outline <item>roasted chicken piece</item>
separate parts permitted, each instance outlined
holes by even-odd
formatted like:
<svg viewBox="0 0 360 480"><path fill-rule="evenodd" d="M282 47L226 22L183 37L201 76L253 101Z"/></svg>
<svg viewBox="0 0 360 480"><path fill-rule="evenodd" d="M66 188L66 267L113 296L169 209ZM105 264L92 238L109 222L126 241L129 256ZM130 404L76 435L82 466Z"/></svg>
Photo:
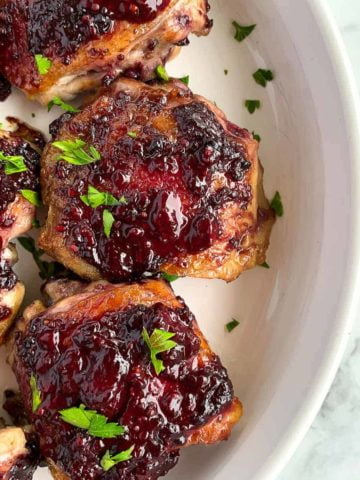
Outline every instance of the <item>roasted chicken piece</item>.
<svg viewBox="0 0 360 480"><path fill-rule="evenodd" d="M180 448L199 443L213 443L227 439L242 413L241 403L234 395L232 385L219 359L211 350L191 313L182 300L174 295L168 283L161 280L148 280L138 284L111 284L101 281L79 288L79 282L69 282L69 291L77 294L64 298L64 279L59 288L53 286L48 292L53 292L56 302L48 309L39 300L25 310L14 334L11 362L19 384L27 414L39 439L41 455L46 459L55 478L63 480L90 480L124 478L128 480L154 480L163 475L177 463Z"/></svg>
<svg viewBox="0 0 360 480"><path fill-rule="evenodd" d="M177 275L233 280L243 271L264 262L274 215L264 195L262 185L262 168L257 157L258 143L247 130L241 129L227 120L222 112L202 97L194 95L180 80L151 86L132 80L120 79L76 115L66 114L52 128L56 142L48 145L42 158L41 184L44 202L49 206L48 218L40 237L40 246L49 254L82 277L93 280L104 278L115 281L159 271Z"/></svg>
<svg viewBox="0 0 360 480"><path fill-rule="evenodd" d="M80 91L96 87L103 81L110 81L121 73L146 80L153 77L155 68L171 57L180 46L188 43L188 36L192 33L205 36L211 28L211 21L207 18L208 5L207 0L34 0L0 0L0 72L15 86L21 89L30 97L46 104L56 96L68 99Z"/></svg>
<svg viewBox="0 0 360 480"><path fill-rule="evenodd" d="M0 480L30 480L33 478L33 474L38 464L39 459L38 452L37 443L34 437L31 433L25 432L22 428L14 427L8 427L0 430Z"/></svg>
<svg viewBox="0 0 360 480"><path fill-rule="evenodd" d="M15 246L8 243L11 239L25 232L31 228L35 213L35 206L24 197L21 191L34 192L38 189L38 182L40 150L44 145L44 141L39 133L32 130L25 125L13 119L9 119L15 130L11 132L0 130L0 344L4 341L4 337L20 306L24 295L24 287L12 270L12 265L18 260Z"/></svg>

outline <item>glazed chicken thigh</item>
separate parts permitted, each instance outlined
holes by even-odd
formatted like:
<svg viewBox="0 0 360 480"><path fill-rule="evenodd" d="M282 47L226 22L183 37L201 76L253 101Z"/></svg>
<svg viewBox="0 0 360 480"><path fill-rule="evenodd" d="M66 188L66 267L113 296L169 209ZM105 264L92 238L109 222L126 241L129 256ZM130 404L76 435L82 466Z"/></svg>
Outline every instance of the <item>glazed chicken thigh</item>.
<svg viewBox="0 0 360 480"><path fill-rule="evenodd" d="M47 461L56 480L98 480L103 479L154 480L168 472L177 462L180 448L199 443L213 443L227 439L242 413L241 404L234 395L232 386L225 369L204 338L193 315L179 297L175 297L168 283L160 280L148 280L138 284L112 284L102 281L81 287L79 282L69 282L69 291L76 294L65 298L64 280L47 290L56 302L47 309L39 300L26 309L14 335L11 360L34 432L39 438L41 454Z"/></svg>
<svg viewBox="0 0 360 480"><path fill-rule="evenodd" d="M122 78L76 115L66 114L52 127L56 142L48 144L42 159L41 183L44 202L49 206L48 220L40 235L40 246L50 255L80 276L92 280L103 278L116 281L158 271L176 275L234 280L242 271L264 262L274 215L264 195L262 185L262 169L257 156L258 144L247 130L239 128L227 120L222 112L202 97L194 95L180 80L153 86Z"/></svg>
<svg viewBox="0 0 360 480"><path fill-rule="evenodd" d="M36 132L29 129L23 124L19 123L15 132L0 131L0 344L4 341L4 337L14 318L21 304L24 294L24 287L12 270L12 265L18 260L15 246L9 243L11 239L25 232L31 228L33 219L35 215L35 206L26 199L21 192L38 190L38 183L40 150L44 145L42 137Z"/></svg>
<svg viewBox="0 0 360 480"><path fill-rule="evenodd" d="M28 96L46 104L56 96L69 99L79 92L99 86L105 77L105 81L111 80L121 73L145 80L152 78L156 67L171 57L181 45L186 45L190 34L205 35L210 31L211 23L207 16L208 7L207 0L24 0L0 0L0 72L15 86L23 90Z"/></svg>

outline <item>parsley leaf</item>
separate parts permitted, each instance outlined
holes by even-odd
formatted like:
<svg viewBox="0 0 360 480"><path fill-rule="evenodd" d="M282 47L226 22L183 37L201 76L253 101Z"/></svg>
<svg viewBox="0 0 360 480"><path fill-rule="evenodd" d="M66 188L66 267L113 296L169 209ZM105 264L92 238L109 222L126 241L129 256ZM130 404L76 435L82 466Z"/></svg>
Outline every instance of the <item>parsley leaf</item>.
<svg viewBox="0 0 360 480"><path fill-rule="evenodd" d="M58 106L67 112L76 113L80 112L81 110L76 108L71 105L64 102L60 97L56 96L48 103L48 111L52 111L51 110L54 105Z"/></svg>
<svg viewBox="0 0 360 480"><path fill-rule="evenodd" d="M281 197L279 192L277 190L271 202L270 206L275 212L278 217L282 217L284 213L284 210Z"/></svg>
<svg viewBox="0 0 360 480"><path fill-rule="evenodd" d="M27 171L28 169L24 162L24 157L19 155L20 156L15 156L5 155L3 151L0 151L0 162L4 162L4 171L6 175L10 175Z"/></svg>
<svg viewBox="0 0 360 480"><path fill-rule="evenodd" d="M155 70L155 71L157 78L165 82L168 82L170 78L164 66L162 65L158 65Z"/></svg>
<svg viewBox="0 0 360 480"><path fill-rule="evenodd" d="M67 271L63 265L57 262L53 262L43 261L41 258L44 253L43 249L36 249L34 238L27 236L19 237L17 239L23 248L27 251L32 254L34 260L39 269L39 275L43 280L48 279L55 276L65 276L68 271Z"/></svg>
<svg viewBox="0 0 360 480"><path fill-rule="evenodd" d="M248 110L250 114L252 114L256 111L254 110L260 109L261 105L261 102L258 100L246 100L245 102L245 106Z"/></svg>
<svg viewBox="0 0 360 480"><path fill-rule="evenodd" d="M239 42L241 42L251 34L254 29L255 29L256 25L243 26L238 23L239 22L233 21L232 24L235 28L235 33L234 38Z"/></svg>
<svg viewBox="0 0 360 480"><path fill-rule="evenodd" d="M104 233L108 239L110 236L112 227L115 221L115 219L111 212L109 210L105 209L103 212L103 225Z"/></svg>
<svg viewBox="0 0 360 480"><path fill-rule="evenodd" d="M188 86L189 84L189 75L179 78L180 81L184 83L184 84Z"/></svg>
<svg viewBox="0 0 360 480"><path fill-rule="evenodd" d="M92 208L96 208L100 206L117 206L121 204L127 204L127 199L123 196L118 199L115 198L111 193L107 192L101 192L91 185L88 185L88 191L87 195L81 195L80 198L86 205Z"/></svg>
<svg viewBox="0 0 360 480"><path fill-rule="evenodd" d="M271 70L259 69L253 74L253 77L256 83L264 87L266 87L267 83L268 82L273 80L274 78L273 72Z"/></svg>
<svg viewBox="0 0 360 480"><path fill-rule="evenodd" d="M270 269L270 265L266 262L263 263L258 266L264 267L262 268Z"/></svg>
<svg viewBox="0 0 360 480"><path fill-rule="evenodd" d="M252 132L253 138L259 142L259 143L261 142L261 138L260 135L256 134L253 130Z"/></svg>
<svg viewBox="0 0 360 480"><path fill-rule="evenodd" d="M137 132L133 131L129 131L128 133L127 131L127 135L132 138L133 138L133 139L137 137Z"/></svg>
<svg viewBox="0 0 360 480"><path fill-rule="evenodd" d="M100 462L100 464L104 471L108 471L109 470L118 463L126 461L132 458L132 453L135 447L134 445L130 447L130 448L126 450L113 455L110 454L109 450L106 451Z"/></svg>
<svg viewBox="0 0 360 480"><path fill-rule="evenodd" d="M32 204L39 207L40 206L42 205L39 193L35 191L27 189L24 189L20 190L21 195Z"/></svg>
<svg viewBox="0 0 360 480"><path fill-rule="evenodd" d="M86 144L83 140L79 139L73 140L66 140L53 142L52 145L63 152L58 158L67 162L74 165L84 165L96 162L96 161L100 160L101 156L97 149L95 147L91 146L88 147L89 153L84 150Z"/></svg>
<svg viewBox="0 0 360 480"><path fill-rule="evenodd" d="M40 54L36 54L35 57L35 61L38 71L40 75L44 75L48 73L52 65L52 61L48 58Z"/></svg>
<svg viewBox="0 0 360 480"><path fill-rule="evenodd" d="M165 368L162 361L157 358L157 354L170 350L177 346L177 343L169 339L177 335L174 333L159 329L155 329L150 337L146 329L147 328L143 328L142 337L144 341L149 349L150 353L151 361L157 375L162 372Z"/></svg>
<svg viewBox="0 0 360 480"><path fill-rule="evenodd" d="M228 75L228 69L224 69L224 74L227 75Z"/></svg>
<svg viewBox="0 0 360 480"><path fill-rule="evenodd" d="M114 438L125 433L125 428L117 423L108 421L107 417L98 413L94 410L87 410L84 404L77 407L72 407L65 409L59 411L61 418L64 422L88 431L89 435L100 438Z"/></svg>
<svg viewBox="0 0 360 480"><path fill-rule="evenodd" d="M232 332L237 326L239 326L240 323L235 319L233 317L232 321L226 324L226 328L228 332Z"/></svg>
<svg viewBox="0 0 360 480"><path fill-rule="evenodd" d="M175 281L180 277L177 275L169 274L165 272L162 272L162 277L170 283Z"/></svg>
<svg viewBox="0 0 360 480"><path fill-rule="evenodd" d="M32 412L36 412L40 405L42 401L41 400L41 395L39 389L38 390L36 379L34 375L31 375L30 380L30 385L32 396Z"/></svg>

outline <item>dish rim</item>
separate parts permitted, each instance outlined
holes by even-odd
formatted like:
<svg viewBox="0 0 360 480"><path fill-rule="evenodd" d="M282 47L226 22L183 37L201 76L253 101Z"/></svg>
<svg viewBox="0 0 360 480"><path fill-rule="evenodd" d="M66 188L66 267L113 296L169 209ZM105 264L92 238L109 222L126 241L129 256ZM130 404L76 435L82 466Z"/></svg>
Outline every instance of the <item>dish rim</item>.
<svg viewBox="0 0 360 480"><path fill-rule="evenodd" d="M334 380L341 363L357 315L360 311L360 300L356 294L360 289L360 220L356 214L360 209L360 166L358 160L360 156L360 97L352 65L341 33L327 0L306 0L309 8L318 26L325 43L328 48L328 57L334 69L334 76L339 86L339 94L343 109L347 139L349 143L351 179L351 211L349 216L352 227L348 257L351 261L345 275L344 292L334 330L334 337L328 346L317 376L301 409L289 428L284 437L275 448L271 456L262 467L255 480L275 480L289 462L310 428L316 417Z"/></svg>

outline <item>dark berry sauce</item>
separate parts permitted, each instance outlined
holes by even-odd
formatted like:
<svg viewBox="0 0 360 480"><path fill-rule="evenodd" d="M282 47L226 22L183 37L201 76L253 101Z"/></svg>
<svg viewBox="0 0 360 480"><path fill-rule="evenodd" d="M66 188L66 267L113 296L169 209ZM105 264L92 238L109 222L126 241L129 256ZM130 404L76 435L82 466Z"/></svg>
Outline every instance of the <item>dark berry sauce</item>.
<svg viewBox="0 0 360 480"><path fill-rule="evenodd" d="M30 322L26 333L18 332L16 339L16 357L15 370L22 392L26 409L39 436L42 455L54 460L63 471L73 480L111 479L144 480L154 480L163 475L176 464L180 448L194 429L198 428L229 408L233 399L233 388L226 371L215 354L204 365L199 357L200 341L193 329L196 325L193 316L184 305L173 310L159 303L150 307L136 306L120 312L109 312L97 318L87 318L78 313L76 319L66 318L56 314L47 318L47 313L41 314ZM82 404L95 410L126 427L126 434L113 439L102 439L89 436L85 431L63 422L59 417L58 410ZM164 361L165 370L157 377L154 372L147 347L140 336L144 326L151 335L155 327L176 333L174 339L178 346L158 356ZM105 473L99 463L107 449L114 454L133 446L133 459L119 464ZM41 394L42 404L34 415L31 411L31 395L29 387L29 379L31 375L35 376Z"/></svg>
<svg viewBox="0 0 360 480"><path fill-rule="evenodd" d="M173 99L159 90L143 88L144 92L133 100L123 92L112 98L106 98L107 107L88 107L85 122L81 114L63 125L71 137L84 139L98 148L102 156L100 161L84 167L76 167L61 161L57 162L54 174L57 178L59 187L56 193L61 199L66 199L57 231L65 236L68 248L97 268L105 277L115 280L157 271L165 262L180 262L186 255L199 253L207 249L222 236L221 213L226 204L233 202L245 209L253 196L246 175L250 165L242 140L248 137L248 132L240 129L232 134L227 133L212 111L203 102L184 100L183 104L170 108L166 105ZM85 205L80 199L80 195L86 194L89 184L101 191L111 192L116 198L125 197L127 202L116 207L108 207L115 219L109 239L104 235L102 215L104 207L92 208ZM128 130L137 132L136 139L127 135ZM157 127L165 121L165 131ZM180 95L191 95L181 91Z"/></svg>
<svg viewBox="0 0 360 480"><path fill-rule="evenodd" d="M0 226L10 226L12 223L6 212L6 207L13 202L18 191L22 189L38 190L39 184L38 180L40 156L31 146L28 142L19 137L14 136L16 133L10 137L0 138L0 151L9 156L23 156L25 165L27 166L27 171L22 172L9 175L5 174L5 167L4 162L0 161Z"/></svg>
<svg viewBox="0 0 360 480"><path fill-rule="evenodd" d="M13 271L9 262L0 257L0 290L11 290L15 285L17 281L17 277L15 273ZM2 314L5 315L5 313L2 309ZM1 308L5 308L7 307L3 307Z"/></svg>
<svg viewBox="0 0 360 480"><path fill-rule="evenodd" d="M26 442L26 447L28 450L28 454L24 455L18 457L15 463L7 474L6 476L6 480L32 480L35 471L39 463L40 457L39 452L39 448L37 436L33 434L26 434L27 444Z"/></svg>
<svg viewBox="0 0 360 480"><path fill-rule="evenodd" d="M6 100L11 93L11 86L9 82L0 74L0 102L2 102Z"/></svg>

